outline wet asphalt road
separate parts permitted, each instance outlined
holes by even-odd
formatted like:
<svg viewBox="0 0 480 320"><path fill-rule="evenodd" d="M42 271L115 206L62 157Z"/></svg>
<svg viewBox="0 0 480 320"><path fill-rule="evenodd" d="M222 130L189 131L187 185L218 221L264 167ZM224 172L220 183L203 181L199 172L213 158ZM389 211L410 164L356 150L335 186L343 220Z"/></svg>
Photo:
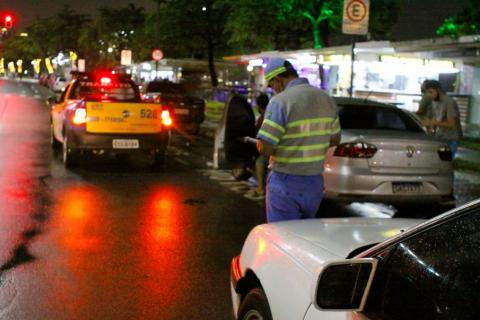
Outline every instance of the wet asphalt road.
<svg viewBox="0 0 480 320"><path fill-rule="evenodd" d="M229 284L229 265L232 257L238 253L249 230L263 221L262 210L256 203L239 196L197 172L206 161L193 148L185 145L197 143L182 138L178 144L186 150L174 149L164 173L151 173L147 164L139 160L119 164L108 159L86 160L83 167L75 171L66 171L59 159L49 149L49 114L43 102L30 98L1 94L0 101L0 319L226 319L230 313Z"/></svg>
<svg viewBox="0 0 480 320"><path fill-rule="evenodd" d="M206 163L210 160L211 142L206 138L174 137L165 172L154 173L149 170L148 161L139 158L121 162L108 159L85 159L81 168L73 171L66 170L58 157L49 148L49 113L43 99L0 93L0 319L229 319L231 312L229 285L229 270L231 258L239 252L251 227L264 222L262 203L245 198L225 185L234 184L227 175L212 177ZM390 206L356 204L347 207L330 205L321 216L344 216L389 217L398 213ZM423 215L421 210L414 215Z"/></svg>

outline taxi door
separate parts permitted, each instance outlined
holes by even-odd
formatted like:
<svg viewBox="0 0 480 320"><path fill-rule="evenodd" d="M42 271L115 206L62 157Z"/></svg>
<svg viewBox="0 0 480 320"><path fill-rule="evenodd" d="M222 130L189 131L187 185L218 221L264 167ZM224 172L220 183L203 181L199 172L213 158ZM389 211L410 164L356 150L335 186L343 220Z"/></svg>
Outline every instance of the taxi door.
<svg viewBox="0 0 480 320"><path fill-rule="evenodd" d="M51 112L51 119L52 133L57 141L63 142L62 130L63 124L63 112L68 103L67 97L69 97L72 86L72 84L68 84L62 93L59 99L53 106Z"/></svg>

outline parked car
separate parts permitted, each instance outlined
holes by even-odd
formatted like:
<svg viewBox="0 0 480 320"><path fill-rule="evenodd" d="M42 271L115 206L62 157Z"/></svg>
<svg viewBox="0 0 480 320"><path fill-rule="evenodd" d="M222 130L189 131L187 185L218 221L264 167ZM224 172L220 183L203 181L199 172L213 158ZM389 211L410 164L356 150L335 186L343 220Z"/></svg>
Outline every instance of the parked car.
<svg viewBox="0 0 480 320"><path fill-rule="evenodd" d="M325 161L325 198L348 201L376 201L393 203L398 202L420 202L450 204L453 202L453 170L452 155L447 143L426 134L417 121L405 111L390 105L366 100L345 98L336 98L342 131L341 145L328 150Z"/></svg>
<svg viewBox="0 0 480 320"><path fill-rule="evenodd" d="M170 127L172 123L169 111L165 108L158 104L143 102L136 84L128 76L99 73L75 73L75 77L68 85L51 111L51 144L53 148L61 150L65 166L69 169L78 165L78 159L82 154L107 155L126 155L134 153L143 153L150 156L153 160L153 169L162 168L170 138Z"/></svg>
<svg viewBox="0 0 480 320"><path fill-rule="evenodd" d="M303 220L274 223L255 227L247 237L240 256L233 259L231 270L231 292L235 319L293 320L297 319L310 320L360 319L391 320L432 319L478 319L480 314L480 219L480 201L478 200L425 222L408 219L367 219L363 218Z"/></svg>
<svg viewBox="0 0 480 320"><path fill-rule="evenodd" d="M385 202L389 203L408 202L440 203L449 205L453 204L453 165L451 152L446 142L437 139L427 134L416 120L407 112L394 106L369 100L346 98L335 98L342 130L341 144L328 150L324 161L325 198L337 201L351 202L358 201ZM225 108L225 114L216 133L214 151L214 163L219 167L227 167L233 163L243 163L236 160L235 149L231 150L227 148L228 136L238 140L227 121L230 117L230 108ZM250 163L244 163L246 171L251 170ZM245 109L245 119L250 111ZM236 172L240 172L240 168L235 167ZM252 119L249 126L253 126ZM237 107L234 112L239 112Z"/></svg>
<svg viewBox="0 0 480 320"><path fill-rule="evenodd" d="M198 134L200 130L200 126L205 119L205 110L206 104L205 100L193 96L188 94L182 84L175 83L168 81L152 81L147 84L144 94L144 100L148 102L159 103L171 110L172 116L175 123L174 129L178 131L185 131L191 133Z"/></svg>
<svg viewBox="0 0 480 320"><path fill-rule="evenodd" d="M53 88L55 92L59 92L63 91L66 87L68 83L67 79L65 77L61 76L57 76L55 80L54 88Z"/></svg>

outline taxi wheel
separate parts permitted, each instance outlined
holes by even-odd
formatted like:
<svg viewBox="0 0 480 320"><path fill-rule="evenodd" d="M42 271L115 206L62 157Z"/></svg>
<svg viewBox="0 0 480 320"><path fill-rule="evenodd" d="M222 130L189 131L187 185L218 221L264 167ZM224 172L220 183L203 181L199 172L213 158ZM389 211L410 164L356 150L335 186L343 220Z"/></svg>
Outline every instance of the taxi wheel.
<svg viewBox="0 0 480 320"><path fill-rule="evenodd" d="M237 320L272 320L272 316L268 302L267 298L262 288L255 288L248 293L243 300L239 308Z"/></svg>
<svg viewBox="0 0 480 320"><path fill-rule="evenodd" d="M73 149L68 147L68 139L66 135L65 134L64 141L62 147L62 151L63 161L66 168L71 169L77 166L78 162L77 156L78 158L77 152Z"/></svg>
<svg viewBox="0 0 480 320"><path fill-rule="evenodd" d="M51 124L50 141L50 142L52 149L56 151L61 149L62 146L60 142L55 138L53 130L53 126Z"/></svg>

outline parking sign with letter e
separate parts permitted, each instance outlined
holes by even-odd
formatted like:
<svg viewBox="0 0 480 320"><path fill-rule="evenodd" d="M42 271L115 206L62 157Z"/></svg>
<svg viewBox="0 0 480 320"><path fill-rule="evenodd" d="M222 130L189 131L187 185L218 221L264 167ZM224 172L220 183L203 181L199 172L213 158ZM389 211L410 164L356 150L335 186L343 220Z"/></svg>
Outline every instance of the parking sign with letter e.
<svg viewBox="0 0 480 320"><path fill-rule="evenodd" d="M344 0L343 24L342 29L343 33L348 34L365 35L368 33L369 11L369 0Z"/></svg>

